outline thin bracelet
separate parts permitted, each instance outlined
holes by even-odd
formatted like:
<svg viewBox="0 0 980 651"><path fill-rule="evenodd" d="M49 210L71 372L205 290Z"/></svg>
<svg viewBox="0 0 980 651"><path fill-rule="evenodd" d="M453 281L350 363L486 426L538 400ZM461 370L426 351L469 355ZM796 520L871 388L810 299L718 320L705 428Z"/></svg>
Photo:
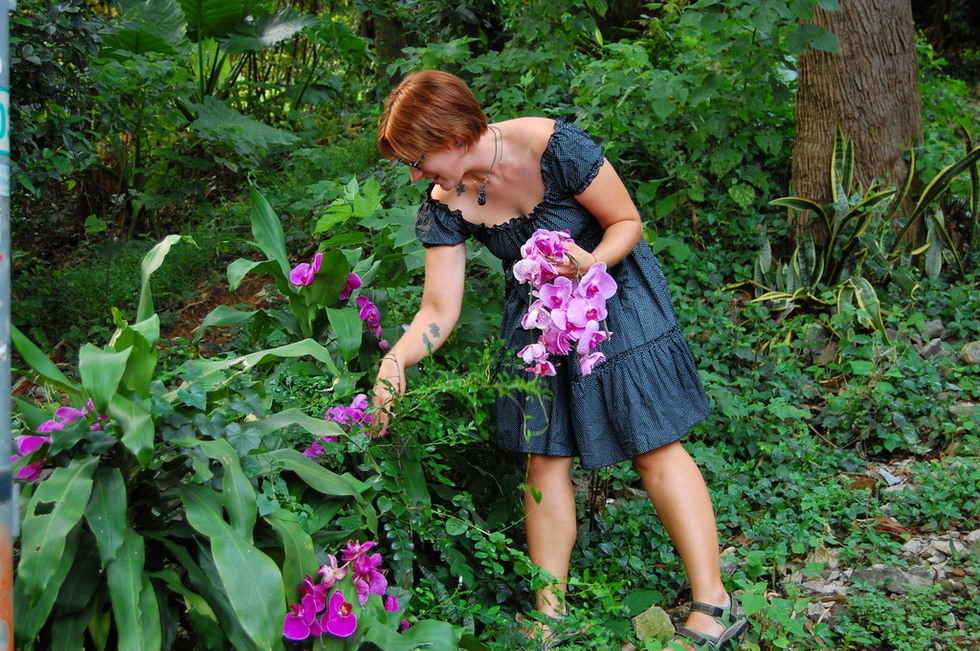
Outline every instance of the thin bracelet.
<svg viewBox="0 0 980 651"><path fill-rule="evenodd" d="M594 253L592 252L590 252L590 254L593 258L594 262L593 264L597 264L598 262L598 261Z"/></svg>

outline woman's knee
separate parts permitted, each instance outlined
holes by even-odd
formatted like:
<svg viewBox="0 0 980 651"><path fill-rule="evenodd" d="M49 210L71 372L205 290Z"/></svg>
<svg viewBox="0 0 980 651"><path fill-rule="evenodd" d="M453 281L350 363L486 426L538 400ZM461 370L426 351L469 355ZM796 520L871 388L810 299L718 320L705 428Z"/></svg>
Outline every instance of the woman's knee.
<svg viewBox="0 0 980 651"><path fill-rule="evenodd" d="M528 482L532 485L537 486L557 481L570 481L570 476L573 458L569 457L558 457L530 454L527 463L527 470Z"/></svg>

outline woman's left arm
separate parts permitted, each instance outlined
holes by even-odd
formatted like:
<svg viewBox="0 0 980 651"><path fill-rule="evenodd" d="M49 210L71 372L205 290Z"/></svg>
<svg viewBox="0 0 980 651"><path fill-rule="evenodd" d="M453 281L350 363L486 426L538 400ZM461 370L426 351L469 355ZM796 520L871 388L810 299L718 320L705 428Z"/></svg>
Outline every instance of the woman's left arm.
<svg viewBox="0 0 980 651"><path fill-rule="evenodd" d="M600 168L598 174L584 191L574 198L593 215L604 230L603 238L591 254L574 243L566 245L566 250L579 261L583 275L595 261L603 262L610 267L616 264L630 253L642 235L642 225L638 211L624 184L611 164L606 160ZM556 267L561 275L574 276L576 272L572 264L566 261Z"/></svg>

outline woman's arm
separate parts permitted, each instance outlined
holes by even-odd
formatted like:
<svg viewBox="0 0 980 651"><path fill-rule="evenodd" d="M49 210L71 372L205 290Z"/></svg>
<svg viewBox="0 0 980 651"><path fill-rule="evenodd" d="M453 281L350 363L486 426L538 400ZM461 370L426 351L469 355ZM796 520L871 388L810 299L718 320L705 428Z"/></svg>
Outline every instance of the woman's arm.
<svg viewBox="0 0 980 651"><path fill-rule="evenodd" d="M390 414L390 404L397 395L405 391L405 369L417 363L441 346L454 328L460 315L465 277L466 250L464 243L453 246L437 246L426 249L425 262L425 276L421 306L408 329L389 352L382 359L374 387L375 422L380 426L379 434L385 434Z"/></svg>
<svg viewBox="0 0 980 651"><path fill-rule="evenodd" d="M592 264L597 261L605 262L610 267L616 264L630 253L642 235L642 225L638 211L625 186L610 162L605 161L597 175L586 189L574 198L593 215L604 230L604 236L592 254L573 243L566 245L566 250L579 261L581 273L585 273ZM574 276L576 272L570 261L565 261L556 267L561 275Z"/></svg>

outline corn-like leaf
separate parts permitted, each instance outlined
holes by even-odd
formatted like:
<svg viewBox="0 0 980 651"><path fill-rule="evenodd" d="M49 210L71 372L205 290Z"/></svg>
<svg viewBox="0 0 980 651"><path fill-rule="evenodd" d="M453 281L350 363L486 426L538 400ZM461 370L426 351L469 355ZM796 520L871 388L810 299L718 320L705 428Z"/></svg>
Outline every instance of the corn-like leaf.
<svg viewBox="0 0 980 651"><path fill-rule="evenodd" d="M221 501L238 536L251 544L253 539L253 532L257 516L256 496L255 491L241 467L239 456L228 441L224 439L210 441L186 438L173 440L175 445L199 448L206 456L221 463L224 470L222 482Z"/></svg>
<svg viewBox="0 0 980 651"><path fill-rule="evenodd" d="M291 588L299 586L306 574L314 574L318 566L313 540L300 523L295 513L282 509L278 510L264 517L265 521L274 528L279 535L284 553L282 574L284 586L288 592Z"/></svg>
<svg viewBox="0 0 980 651"><path fill-rule="evenodd" d="M225 593L238 621L256 648L267 649L277 644L281 637L282 617L286 607L282 578L274 561L238 535L237 531L226 522L211 500L203 497L203 493L212 492L207 487L185 486L180 491L189 524L209 539L214 562Z"/></svg>
<svg viewBox="0 0 980 651"><path fill-rule="evenodd" d="M162 264L173 245L182 238L178 235L168 235L145 255L141 264L141 289L136 321L143 321L151 317L154 313L150 283L150 277Z"/></svg>
<svg viewBox="0 0 980 651"><path fill-rule="evenodd" d="M278 266L278 276L282 278L288 278L291 270L285 245L285 237L281 221L263 195L253 185L250 189L251 195L251 223L253 235L256 243L266 256Z"/></svg>
<svg viewBox="0 0 980 651"><path fill-rule="evenodd" d="M121 472L116 467L105 467L99 469L95 475L92 495L85 513L86 521L95 537L102 564L107 565L115 560L124 541L127 524L127 494Z"/></svg>
<svg viewBox="0 0 980 651"><path fill-rule="evenodd" d="M358 312L352 309L343 309L327 308L327 313L330 325L334 332L339 350L342 358L346 363L355 358L361 348L364 326L358 315Z"/></svg>
<svg viewBox="0 0 980 651"><path fill-rule="evenodd" d="M109 404L109 414L122 431L121 442L137 459L142 466L146 467L152 459L155 428L152 416L148 410L150 405L137 402L118 394L113 396Z"/></svg>
<svg viewBox="0 0 980 651"><path fill-rule="evenodd" d="M123 544L116 560L106 566L106 575L120 649L157 649L162 647L162 637L159 608L154 588L144 573L145 555L145 542L142 536L127 526L125 530Z"/></svg>
<svg viewBox="0 0 980 651"><path fill-rule="evenodd" d="M97 456L72 459L68 466L56 468L47 478L40 482L30 500L23 523L21 553L18 578L25 595L32 603L36 602L54 579L65 550L65 537L77 526L83 515L92 490L93 475L98 462Z"/></svg>
<svg viewBox="0 0 980 651"><path fill-rule="evenodd" d="M55 559L49 581L35 600L30 599L24 594L25 578L22 574L18 574L13 587L14 619L16 638L24 640L34 640L48 620L57 598L61 595L61 590L68 581L74 566L81 536L81 527L76 527L69 532L64 541L64 553Z"/></svg>
<svg viewBox="0 0 980 651"><path fill-rule="evenodd" d="M939 254L941 258L943 254L943 246L956 265L959 273L962 276L967 273L963 265L955 244L946 226L941 209L937 208L931 220L932 229L941 244L939 248Z"/></svg>
<svg viewBox="0 0 980 651"><path fill-rule="evenodd" d="M15 326L10 324L10 335L11 341L18 352L30 368L35 372L45 381L57 388L70 394L77 395L81 394L81 387L73 381L67 378L48 357Z"/></svg>
<svg viewBox="0 0 980 651"><path fill-rule="evenodd" d="M84 390L93 400L96 410L102 413L108 412L111 399L119 393L119 385L125 373L127 362L134 349L128 348L119 352L105 350L89 343L82 346L79 352L79 369Z"/></svg>

